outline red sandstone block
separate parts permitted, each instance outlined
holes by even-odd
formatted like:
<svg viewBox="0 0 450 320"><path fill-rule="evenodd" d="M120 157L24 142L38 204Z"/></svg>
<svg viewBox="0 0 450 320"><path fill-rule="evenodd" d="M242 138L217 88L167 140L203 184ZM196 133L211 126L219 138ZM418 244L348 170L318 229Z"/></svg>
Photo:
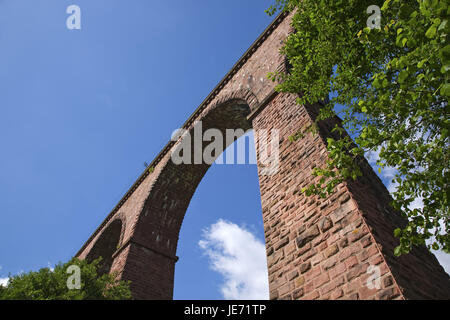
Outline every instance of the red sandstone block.
<svg viewBox="0 0 450 320"><path fill-rule="evenodd" d="M301 276L297 278L294 282L294 284L296 288L301 287L305 284L305 277L303 276Z"/></svg>
<svg viewBox="0 0 450 320"><path fill-rule="evenodd" d="M369 257L368 252L366 249L363 249L358 255L357 253L357 257L359 261L364 262Z"/></svg>
<svg viewBox="0 0 450 320"><path fill-rule="evenodd" d="M363 237L367 233L363 230L365 229L357 228L352 230L348 235L349 242L354 242L358 240Z"/></svg>
<svg viewBox="0 0 450 320"><path fill-rule="evenodd" d="M323 270L327 271L328 270L335 266L338 260L337 260L336 256L332 256L334 257L331 257L324 262L322 266L323 266Z"/></svg>
<svg viewBox="0 0 450 320"><path fill-rule="evenodd" d="M343 284L344 284L345 280L343 276L340 277L336 279L332 279L329 284L324 285L320 291L321 293L321 295L327 294L331 291L340 286Z"/></svg>
<svg viewBox="0 0 450 320"><path fill-rule="evenodd" d="M383 278L385 279L382 280L383 284L383 287L386 288L391 286L392 284L393 286L393 279L391 275L389 275Z"/></svg>
<svg viewBox="0 0 450 320"><path fill-rule="evenodd" d="M285 285L281 286L278 290L278 292L279 296L283 296L291 292L294 288L293 284L291 283L286 283Z"/></svg>
<svg viewBox="0 0 450 320"><path fill-rule="evenodd" d="M334 268L330 269L329 273L332 278L334 278L343 273L347 270L345 264L343 263L339 263L341 264L337 264Z"/></svg>
<svg viewBox="0 0 450 320"><path fill-rule="evenodd" d="M280 240L280 241L276 243L275 248L275 250L278 250L282 248L288 244L289 243L289 239L290 238L286 237Z"/></svg>
<svg viewBox="0 0 450 320"><path fill-rule="evenodd" d="M347 258L344 262L347 268L347 269L351 269L352 268L356 265L358 264L358 258L357 260L356 256L349 256L351 257Z"/></svg>
<svg viewBox="0 0 450 320"><path fill-rule="evenodd" d="M302 259L305 261L306 261L310 258L317 254L317 250L315 249L313 249L306 252L306 253L302 255Z"/></svg>
<svg viewBox="0 0 450 320"><path fill-rule="evenodd" d="M363 248L364 248L370 245L371 243L372 245L372 239L370 235L367 236L361 240L361 244Z"/></svg>
<svg viewBox="0 0 450 320"><path fill-rule="evenodd" d="M318 248L319 251L323 252L328 246L326 242L324 242L320 244Z"/></svg>
<svg viewBox="0 0 450 320"><path fill-rule="evenodd" d="M288 273L287 278L288 281L292 281L294 279L299 276L299 274L297 270L293 270L295 271L290 271L292 272Z"/></svg>
<svg viewBox="0 0 450 320"><path fill-rule="evenodd" d="M270 291L269 299L272 300L274 300L278 298L278 292L277 290L274 290Z"/></svg>
<svg viewBox="0 0 450 320"><path fill-rule="evenodd" d="M382 290L382 291L377 294L377 299L384 300L394 299L396 297L400 295L400 293L397 288L391 287L392 288Z"/></svg>
<svg viewBox="0 0 450 320"><path fill-rule="evenodd" d="M314 267L309 271L308 271L306 276L311 279L316 277L320 275L322 273L320 265L319 265L315 267Z"/></svg>
<svg viewBox="0 0 450 320"><path fill-rule="evenodd" d="M313 280L315 288L318 288L329 281L330 281L330 277L329 277L328 273L323 273Z"/></svg>
<svg viewBox="0 0 450 320"><path fill-rule="evenodd" d="M311 267L311 262L307 262L303 263L300 267L300 271L302 274L308 271Z"/></svg>
<svg viewBox="0 0 450 320"><path fill-rule="evenodd" d="M300 257L301 256L312 248L311 243L309 243L307 244L303 247L297 250L297 257Z"/></svg>
<svg viewBox="0 0 450 320"><path fill-rule="evenodd" d="M317 291L315 291L309 294L304 296L303 299L306 300L315 300L319 298L320 296L319 292Z"/></svg>
<svg viewBox="0 0 450 320"><path fill-rule="evenodd" d="M344 292L347 296L352 293L357 291L361 286L361 281L358 279L354 279L354 280L347 283L344 287Z"/></svg>
<svg viewBox="0 0 450 320"><path fill-rule="evenodd" d="M304 295L304 291L301 287L300 289L295 290L292 295L293 299L296 300L300 298Z"/></svg>
<svg viewBox="0 0 450 320"><path fill-rule="evenodd" d="M379 254L375 256L370 258L368 261L369 261L369 264L374 265L378 265L384 261L384 260L381 254Z"/></svg>
<svg viewBox="0 0 450 320"><path fill-rule="evenodd" d="M346 237L343 238L339 235L342 239L339 242L339 246L342 248L344 248L348 246L348 238Z"/></svg>
<svg viewBox="0 0 450 320"><path fill-rule="evenodd" d="M342 250L341 251L339 255L339 260L342 261L346 260L352 253L353 252L349 249L351 248L346 248Z"/></svg>
<svg viewBox="0 0 450 320"><path fill-rule="evenodd" d="M367 248L367 252L369 256L373 256L379 253L379 251L376 245L377 244L372 244L371 246Z"/></svg>
<svg viewBox="0 0 450 320"><path fill-rule="evenodd" d="M334 224L341 220L342 219L350 212L356 208L354 201L350 200L348 201L340 206L340 207L331 214L330 217L333 223Z"/></svg>
<svg viewBox="0 0 450 320"><path fill-rule="evenodd" d="M319 227L322 232L324 232L331 228L334 225L329 217L325 217L321 219L319 223Z"/></svg>
<svg viewBox="0 0 450 320"><path fill-rule="evenodd" d="M359 300L359 294L357 293L353 293L348 296L348 300Z"/></svg>
<svg viewBox="0 0 450 320"><path fill-rule="evenodd" d="M310 259L312 266L314 266L321 262L323 259L321 255L319 254L318 254L314 256Z"/></svg>
<svg viewBox="0 0 450 320"><path fill-rule="evenodd" d="M346 277L349 282L354 279L358 277L360 275L366 271L366 269L364 269L364 266L360 264L356 265L352 268L348 270L351 270L347 272Z"/></svg>
<svg viewBox="0 0 450 320"><path fill-rule="evenodd" d="M314 285L313 281L310 281L303 286L304 292L305 294L309 294L310 293L315 289L315 285Z"/></svg>
<svg viewBox="0 0 450 320"><path fill-rule="evenodd" d="M362 248L360 243L358 242L356 242L352 244L347 248L350 250L351 255L357 254L358 253L362 251Z"/></svg>
<svg viewBox="0 0 450 320"><path fill-rule="evenodd" d="M382 263L379 265L377 266L380 267L381 275L386 275L384 274L390 273L390 269L389 271L388 267L386 263Z"/></svg>
<svg viewBox="0 0 450 320"><path fill-rule="evenodd" d="M330 298L331 300L335 300L342 297L344 294L343 290L342 289L339 289L335 290L331 293Z"/></svg>
<svg viewBox="0 0 450 320"><path fill-rule="evenodd" d="M297 239L297 242L298 248L301 248L313 239L320 234L318 227L315 225L305 231L301 234L299 236Z"/></svg>
<svg viewBox="0 0 450 320"><path fill-rule="evenodd" d="M325 258L328 258L336 254L339 250L338 246L335 244L331 246L325 250L324 255Z"/></svg>
<svg viewBox="0 0 450 320"><path fill-rule="evenodd" d="M378 291L376 288L370 289L369 288L367 285L362 285L364 286L360 287L358 291L360 299L364 300L373 299L374 299Z"/></svg>
<svg viewBox="0 0 450 320"><path fill-rule="evenodd" d="M328 242L330 244L335 244L333 243L340 241L338 240L342 239L341 235L337 233L336 234L332 234L332 236L330 233L326 233L329 235L327 243Z"/></svg>

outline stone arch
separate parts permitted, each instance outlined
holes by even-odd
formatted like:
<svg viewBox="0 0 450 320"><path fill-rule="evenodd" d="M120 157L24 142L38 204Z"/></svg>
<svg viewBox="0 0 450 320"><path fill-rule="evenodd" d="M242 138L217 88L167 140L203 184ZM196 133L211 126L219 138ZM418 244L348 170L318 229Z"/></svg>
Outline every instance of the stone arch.
<svg viewBox="0 0 450 320"><path fill-rule="evenodd" d="M220 106L234 101L238 103L240 102L248 105L251 111L255 110L259 106L259 102L257 97L251 89L238 89L225 94L224 94L217 99L208 110L213 110Z"/></svg>
<svg viewBox="0 0 450 320"><path fill-rule="evenodd" d="M136 227L133 237L135 241L157 252L162 252L176 260L175 256L179 231L186 211L198 185L209 168L211 164L203 162L199 164L192 163L188 164L183 163L178 165L171 162L170 155L158 175L146 200L143 208L135 223ZM207 109L199 120L193 123L187 131L193 141L195 128L201 122L202 133L209 129L219 129L225 141L226 129L241 129L245 132L253 127L247 117L251 111L251 106L256 98L248 91L243 91L231 93ZM223 151L240 136L235 136L233 141L227 144L224 140ZM192 140L191 151L191 160L194 160L194 143ZM171 149L176 150L181 139ZM211 142L204 142L201 147L202 149ZM242 93L246 93L243 98L238 98ZM221 154L215 154L216 158ZM155 227L155 221L159 226Z"/></svg>
<svg viewBox="0 0 450 320"><path fill-rule="evenodd" d="M102 260L99 267L99 274L109 273L111 269L114 259L114 255L120 245L122 240L124 227L121 219L119 218L113 220L106 226L101 234L97 238L92 248L86 257L86 261L90 262L102 256Z"/></svg>
<svg viewBox="0 0 450 320"><path fill-rule="evenodd" d="M115 255L114 266L124 264L122 278L131 279L131 289L136 298L169 299L173 296L174 273L175 263L178 259L176 253L179 234L183 220L191 199L198 185L212 164L203 162L199 164L191 163L174 164L171 158L171 151L175 151L181 141L181 137L157 166L152 174L154 178L141 209L129 227L133 229L131 238L119 249L120 253ZM252 111L251 106L258 102L250 90L241 90L237 92L231 92L223 98L212 104L202 111L201 116L187 127L185 127L193 139L200 122L202 134L209 129L218 129L222 134L225 140L227 129L241 129L243 133L252 128L252 124L248 117ZM223 151L241 135L237 135L233 137L232 141L223 141ZM212 142L208 141L202 143L201 150ZM193 159L194 144L192 140L191 159ZM133 279L142 279L139 283ZM214 154L216 158L221 154Z"/></svg>

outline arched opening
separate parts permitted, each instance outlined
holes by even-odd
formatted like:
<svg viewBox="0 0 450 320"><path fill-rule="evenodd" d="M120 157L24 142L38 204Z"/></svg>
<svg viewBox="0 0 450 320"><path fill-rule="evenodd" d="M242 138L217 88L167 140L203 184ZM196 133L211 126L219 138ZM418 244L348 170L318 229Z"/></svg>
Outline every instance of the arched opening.
<svg viewBox="0 0 450 320"><path fill-rule="evenodd" d="M174 273L178 241L180 229L192 197L196 191L197 187L212 164L228 146L232 144L243 134L252 128L252 123L247 117L251 111L247 102L242 99L231 99L210 108L199 120L191 125L188 131L190 147L181 151L189 153L191 162L174 163L172 156L184 138L180 138L165 159L160 169L156 168L157 177L145 202L144 208L137 221L133 239L135 246L133 254L145 255L145 262L135 262L140 264L160 266L154 271L149 272L146 297L173 298ZM195 160L196 153L200 148L200 152L207 150L211 143L216 142L217 138L206 137L211 129L219 133L223 147L220 152L212 152L213 162L208 162L202 158L200 162ZM257 184L257 173L255 165L252 172L254 177L253 181ZM157 293L149 287L154 283L159 283ZM200 144L195 133L201 123L200 136ZM235 135L227 139L227 132L233 131ZM258 199L259 188L256 184L256 196L251 198ZM230 201L230 199L222 199L222 201ZM234 183L239 184L239 179ZM132 289L141 290L137 287Z"/></svg>
<svg viewBox="0 0 450 320"><path fill-rule="evenodd" d="M99 237L90 251L86 258L87 261L90 262L102 256L102 260L99 266L99 271L97 272L101 275L104 274L109 273L113 262L113 255L116 251L119 245L122 228L122 221L119 219L112 221Z"/></svg>
<svg viewBox="0 0 450 320"><path fill-rule="evenodd" d="M175 164L170 157L164 166L155 183L146 201L145 207L137 223L135 235L135 240L140 243L145 243L156 250L168 251L174 258L176 253L178 236L185 214L191 199L198 185L212 164L207 163L201 159L200 163L196 161L196 151L203 150L212 142L201 140L200 145L196 144L196 135L194 126L189 130L191 147L189 149L190 155L188 163ZM200 128L202 137L209 129L216 129L222 133L222 137L226 137L226 129L239 129L245 132L251 128L251 122L247 120L247 116L250 112L250 108L245 101L238 99L233 99L217 106L209 111L201 120ZM240 137L235 135L234 139L223 139L223 150ZM214 154L214 160L221 155Z"/></svg>
<svg viewBox="0 0 450 320"><path fill-rule="evenodd" d="M266 257L264 233L257 166L252 159L254 151L253 132L241 137L226 149L223 156L225 158L232 152L236 163L214 163L198 185L189 205L181 228L177 251L179 258L175 268L174 299L265 299L269 299L268 288L267 261ZM237 161L242 155L243 150L246 154L244 163Z"/></svg>

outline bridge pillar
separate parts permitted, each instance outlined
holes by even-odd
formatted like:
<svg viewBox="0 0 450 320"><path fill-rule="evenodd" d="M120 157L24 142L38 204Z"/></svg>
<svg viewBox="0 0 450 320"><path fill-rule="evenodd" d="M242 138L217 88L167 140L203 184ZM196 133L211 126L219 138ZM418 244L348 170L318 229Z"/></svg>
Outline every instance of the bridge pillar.
<svg viewBox="0 0 450 320"><path fill-rule="evenodd" d="M259 175L269 274L270 299L450 299L450 279L434 256L425 248L415 248L412 253L398 258L392 254L398 241L393 235L394 229L404 224L406 220L388 206L391 199L387 190L365 159L362 159L363 176L356 181L349 181L338 186L334 194L324 199L315 196L307 197L300 191L316 179L311 174L313 168L325 166L327 158L326 140L335 124L340 122L338 118L321 123L318 134L306 133L304 137L294 142L289 141L289 137L312 124L318 111L318 105L298 106L293 95L279 94L267 104L265 108L253 116L254 131L279 129L280 143L279 168L274 175Z"/></svg>

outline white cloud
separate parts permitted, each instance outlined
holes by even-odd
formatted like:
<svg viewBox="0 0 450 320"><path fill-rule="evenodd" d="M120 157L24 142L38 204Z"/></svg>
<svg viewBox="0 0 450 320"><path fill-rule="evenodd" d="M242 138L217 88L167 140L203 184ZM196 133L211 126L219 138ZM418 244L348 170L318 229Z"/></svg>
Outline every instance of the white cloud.
<svg viewBox="0 0 450 320"><path fill-rule="evenodd" d="M0 278L0 285L5 286L7 286L7 284L9 280L9 278L7 277L5 278Z"/></svg>
<svg viewBox="0 0 450 320"><path fill-rule="evenodd" d="M220 288L222 294L225 299L233 300L238 299L248 300L269 299L268 275L265 246L263 242L259 240L249 231L231 222L225 221L220 219L203 232L203 239L199 241L199 245L210 259L210 267L215 271L219 272L223 276L224 281Z"/></svg>
<svg viewBox="0 0 450 320"><path fill-rule="evenodd" d="M0 287L1 285L6 286L7 284L9 279L8 277L4 278L1 278L0 276ZM2 265L1 267L0 265L0 272L3 268Z"/></svg>

